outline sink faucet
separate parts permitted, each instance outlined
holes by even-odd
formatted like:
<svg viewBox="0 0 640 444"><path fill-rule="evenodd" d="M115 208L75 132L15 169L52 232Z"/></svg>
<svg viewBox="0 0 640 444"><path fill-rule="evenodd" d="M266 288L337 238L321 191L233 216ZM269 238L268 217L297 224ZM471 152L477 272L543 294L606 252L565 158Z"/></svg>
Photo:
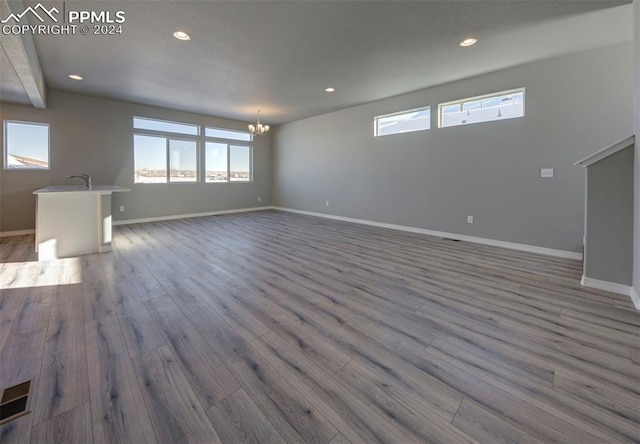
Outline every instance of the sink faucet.
<svg viewBox="0 0 640 444"><path fill-rule="evenodd" d="M74 178L82 178L85 182L87 188L90 189L92 188L92 181L91 176L85 173L81 173L80 175L72 175L68 176L69 179Z"/></svg>

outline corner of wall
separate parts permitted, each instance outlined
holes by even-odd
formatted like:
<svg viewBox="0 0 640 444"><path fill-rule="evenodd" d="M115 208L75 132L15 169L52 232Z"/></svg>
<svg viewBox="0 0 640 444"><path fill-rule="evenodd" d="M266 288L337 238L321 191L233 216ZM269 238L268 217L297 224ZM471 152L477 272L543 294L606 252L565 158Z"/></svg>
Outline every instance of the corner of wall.
<svg viewBox="0 0 640 444"><path fill-rule="evenodd" d="M635 181L634 182L634 241L632 298L634 293L636 297L634 301L636 307L640 307L640 300L637 298L640 293L640 150L639 145L636 141L635 147L634 170ZM634 48L633 52L634 62L634 130L636 137L640 136L640 0L634 0L633 4L634 40Z"/></svg>

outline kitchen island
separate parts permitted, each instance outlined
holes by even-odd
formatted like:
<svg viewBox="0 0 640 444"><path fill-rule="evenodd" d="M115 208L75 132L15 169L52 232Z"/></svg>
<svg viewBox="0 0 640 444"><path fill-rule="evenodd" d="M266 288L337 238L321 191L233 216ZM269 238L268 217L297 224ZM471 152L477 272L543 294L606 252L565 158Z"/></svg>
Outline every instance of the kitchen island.
<svg viewBox="0 0 640 444"><path fill-rule="evenodd" d="M36 196L36 223L35 246L39 261L55 259L111 250L112 228L111 205L111 196L113 192L125 192L131 189L111 185L99 185L91 187L77 186L51 186L39 189L33 192Z"/></svg>

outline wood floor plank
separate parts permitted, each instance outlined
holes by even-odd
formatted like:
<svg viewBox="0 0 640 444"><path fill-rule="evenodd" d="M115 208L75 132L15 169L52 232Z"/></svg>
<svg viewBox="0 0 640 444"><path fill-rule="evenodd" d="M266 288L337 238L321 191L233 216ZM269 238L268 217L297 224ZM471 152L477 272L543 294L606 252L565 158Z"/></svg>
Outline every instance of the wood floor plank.
<svg viewBox="0 0 640 444"><path fill-rule="evenodd" d="M282 437L253 401L244 389L240 389L207 410L207 414L223 442L260 444L279 443L284 442Z"/></svg>
<svg viewBox="0 0 640 444"><path fill-rule="evenodd" d="M0 352L1 352L9 336L9 334L16 318L16 315L21 307L27 292L24 288L12 289L8 289L0 288Z"/></svg>
<svg viewBox="0 0 640 444"><path fill-rule="evenodd" d="M38 424L34 426L31 436L31 444L66 444L75 443L90 444L94 442L93 437L92 422L90 404L87 402Z"/></svg>
<svg viewBox="0 0 640 444"><path fill-rule="evenodd" d="M215 352L190 323L184 314L174 305L168 305L174 309L169 313L164 312L154 303L148 303L151 314L160 331L167 343L202 405L206 409L215 404L241 387Z"/></svg>
<svg viewBox="0 0 640 444"><path fill-rule="evenodd" d="M618 422L611 428L605 425L598 414L603 416L607 413L603 411L590 415L572 408L575 404L569 403L567 399L561 399L553 394L553 390L535 389L529 389L511 384L491 375L478 366L467 364L459 360L452 358L430 346L425 352L425 362L452 365L459 371L463 372L477 384L483 387L492 386L502 391L503 396L508 396L515 400L525 402L534 408L549 415L549 422L551 418L563 426L558 426L558 430L573 430L570 435L575 435L578 430L585 434L585 438L593 441L616 442L629 442L629 434L634 435L627 424L623 424L616 418L607 418ZM590 408L587 404L580 407Z"/></svg>
<svg viewBox="0 0 640 444"><path fill-rule="evenodd" d="M353 443L396 442L408 441L409 436L391 424L384 418L369 408L366 403L351 395L345 387L302 355L289 347L271 333L253 341L252 345L264 359L289 381L343 434Z"/></svg>
<svg viewBox="0 0 640 444"><path fill-rule="evenodd" d="M432 410L422 406L401 390L397 389L356 361L352 361L334 375L352 394L359 397L372 408L379 412L381 417L387 417L398 427L412 437L411 441L436 442L474 443L478 442L453 426L446 420L437 415Z"/></svg>
<svg viewBox="0 0 640 444"><path fill-rule="evenodd" d="M0 442L4 444L20 444L29 443L32 435L32 419L31 415L26 415L4 424L0 426Z"/></svg>
<svg viewBox="0 0 640 444"><path fill-rule="evenodd" d="M215 311L209 307L204 307L199 310L185 314L191 323L198 331L209 345L220 357L228 366L236 360L250 353L250 347L249 342L242 337L239 332L230 325Z"/></svg>
<svg viewBox="0 0 640 444"><path fill-rule="evenodd" d="M331 440L332 441L328 444L352 444L343 434L339 433Z"/></svg>
<svg viewBox="0 0 640 444"><path fill-rule="evenodd" d="M55 297L69 302L53 304L49 321L42 366L40 374L36 404L34 414L34 425L74 408L89 402L89 394L87 356L85 341L82 299L81 289L77 285L71 286L66 285L57 287Z"/></svg>
<svg viewBox="0 0 640 444"><path fill-rule="evenodd" d="M29 331L29 332L12 335L8 340L0 355L0 379L3 387L9 387L39 377L46 331L43 327L42 329Z"/></svg>
<svg viewBox="0 0 640 444"><path fill-rule="evenodd" d="M157 442L141 392L116 315L112 314L84 324L87 348L89 383L94 437L95 443L129 442L144 443L153 443Z"/></svg>
<svg viewBox="0 0 640 444"><path fill-rule="evenodd" d="M193 442L217 443L221 441L199 402L178 364L176 358L167 346L163 346L154 350L137 356L133 360L147 403L158 441L164 443Z"/></svg>
<svg viewBox="0 0 640 444"><path fill-rule="evenodd" d="M239 360L233 365L234 373L244 388L264 414L287 442L327 443L337 432L336 428L287 380L263 359L258 353L254 352L251 356L246 356Z"/></svg>
<svg viewBox="0 0 640 444"><path fill-rule="evenodd" d="M115 310L110 288L105 279L98 254L85 255L81 257L82 274L83 278L82 283L82 291L85 308L85 318L88 320L96 320L114 313Z"/></svg>
<svg viewBox="0 0 640 444"><path fill-rule="evenodd" d="M491 443L535 444L541 443L541 441L528 434L524 431L493 414L479 405L465 398L462 403L452 422L453 425L480 442Z"/></svg>
<svg viewBox="0 0 640 444"><path fill-rule="evenodd" d="M553 386L554 390L559 391L597 406L620 417L634 421L638 438L640 439L640 404L637 397L611 384L588 377L559 367L555 372L555 377Z"/></svg>

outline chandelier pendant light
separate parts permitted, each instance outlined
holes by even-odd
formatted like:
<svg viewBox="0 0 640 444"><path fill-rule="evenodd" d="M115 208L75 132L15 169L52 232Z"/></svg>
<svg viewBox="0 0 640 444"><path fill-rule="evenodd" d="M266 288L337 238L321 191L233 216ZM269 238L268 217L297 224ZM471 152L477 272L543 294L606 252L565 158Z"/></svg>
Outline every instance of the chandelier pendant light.
<svg viewBox="0 0 640 444"><path fill-rule="evenodd" d="M261 111L262 110L258 110L257 113L257 121L255 125L254 124L250 124L249 123L248 128L251 134L255 136L262 135L268 133L270 129L269 125L263 125L260 121L259 115Z"/></svg>

